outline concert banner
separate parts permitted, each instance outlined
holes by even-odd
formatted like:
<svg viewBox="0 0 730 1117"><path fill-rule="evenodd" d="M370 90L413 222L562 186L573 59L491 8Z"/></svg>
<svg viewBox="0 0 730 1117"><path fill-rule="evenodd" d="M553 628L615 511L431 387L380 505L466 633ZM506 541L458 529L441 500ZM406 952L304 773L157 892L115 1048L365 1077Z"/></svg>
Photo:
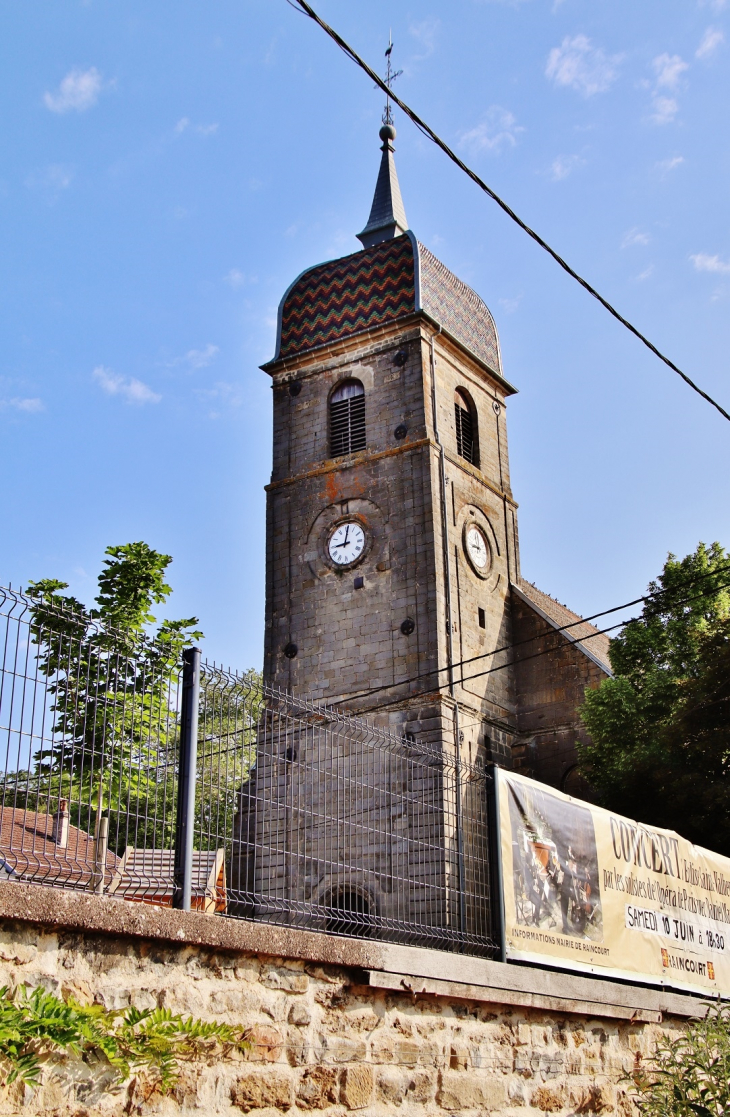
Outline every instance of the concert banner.
<svg viewBox="0 0 730 1117"><path fill-rule="evenodd" d="M522 961L721 996L730 996L730 859L695 846L672 831L647 826L566 795L533 780L502 769L495 769L506 960Z"/></svg>

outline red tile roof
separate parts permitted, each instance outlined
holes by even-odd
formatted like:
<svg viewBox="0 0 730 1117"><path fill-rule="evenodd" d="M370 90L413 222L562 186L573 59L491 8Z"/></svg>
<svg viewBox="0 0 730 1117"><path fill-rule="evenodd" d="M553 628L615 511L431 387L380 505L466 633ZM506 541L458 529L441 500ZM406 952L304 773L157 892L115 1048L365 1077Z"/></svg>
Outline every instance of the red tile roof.
<svg viewBox="0 0 730 1117"><path fill-rule="evenodd" d="M59 848L52 838L54 815L0 805L0 853L7 865L24 881L82 889L93 888L96 866L95 842L93 836L69 824L66 848ZM111 851L107 851L105 881L110 881L120 859Z"/></svg>

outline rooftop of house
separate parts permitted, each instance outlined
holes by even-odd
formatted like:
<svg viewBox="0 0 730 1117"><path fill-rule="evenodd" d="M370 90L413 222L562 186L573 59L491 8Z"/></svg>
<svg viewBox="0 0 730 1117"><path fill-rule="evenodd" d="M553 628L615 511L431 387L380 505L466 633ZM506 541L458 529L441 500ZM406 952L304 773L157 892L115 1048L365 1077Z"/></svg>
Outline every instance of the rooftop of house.
<svg viewBox="0 0 730 1117"><path fill-rule="evenodd" d="M65 828L56 841L57 827L57 814L27 810L23 808L0 805L0 853L5 863L4 871L7 876L33 880L38 883L61 884L67 887L88 888L93 884L96 870L96 845L93 835L70 824L66 815ZM106 880L110 880L119 859L110 849L106 855Z"/></svg>

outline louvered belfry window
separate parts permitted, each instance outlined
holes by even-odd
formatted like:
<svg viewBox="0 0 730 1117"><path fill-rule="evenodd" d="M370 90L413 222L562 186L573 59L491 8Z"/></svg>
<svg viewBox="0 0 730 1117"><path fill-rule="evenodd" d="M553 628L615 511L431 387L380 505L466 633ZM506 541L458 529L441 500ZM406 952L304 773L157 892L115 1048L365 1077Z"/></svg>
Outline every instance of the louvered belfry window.
<svg viewBox="0 0 730 1117"><path fill-rule="evenodd" d="M476 434L476 424L471 405L465 393L457 389L454 402L457 449L458 454L472 464L477 464Z"/></svg>
<svg viewBox="0 0 730 1117"><path fill-rule="evenodd" d="M352 379L341 383L333 393L330 402L330 453L332 457L350 454L364 449L366 445L365 414L365 398L363 385L360 381Z"/></svg>

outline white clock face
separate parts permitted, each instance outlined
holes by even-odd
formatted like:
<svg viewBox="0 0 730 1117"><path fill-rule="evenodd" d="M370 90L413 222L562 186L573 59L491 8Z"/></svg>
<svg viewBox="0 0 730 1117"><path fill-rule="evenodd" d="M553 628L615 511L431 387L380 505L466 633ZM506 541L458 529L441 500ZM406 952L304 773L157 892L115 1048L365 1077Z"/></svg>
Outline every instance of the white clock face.
<svg viewBox="0 0 730 1117"><path fill-rule="evenodd" d="M354 563L363 553L366 541L364 531L359 523L352 521L339 524L329 539L328 548L329 555L333 562L339 565L346 565Z"/></svg>
<svg viewBox="0 0 730 1117"><path fill-rule="evenodd" d="M469 556L475 567L480 570L484 570L487 565L489 555L487 542L481 531L475 526L471 526L468 530L466 539L466 543Z"/></svg>

